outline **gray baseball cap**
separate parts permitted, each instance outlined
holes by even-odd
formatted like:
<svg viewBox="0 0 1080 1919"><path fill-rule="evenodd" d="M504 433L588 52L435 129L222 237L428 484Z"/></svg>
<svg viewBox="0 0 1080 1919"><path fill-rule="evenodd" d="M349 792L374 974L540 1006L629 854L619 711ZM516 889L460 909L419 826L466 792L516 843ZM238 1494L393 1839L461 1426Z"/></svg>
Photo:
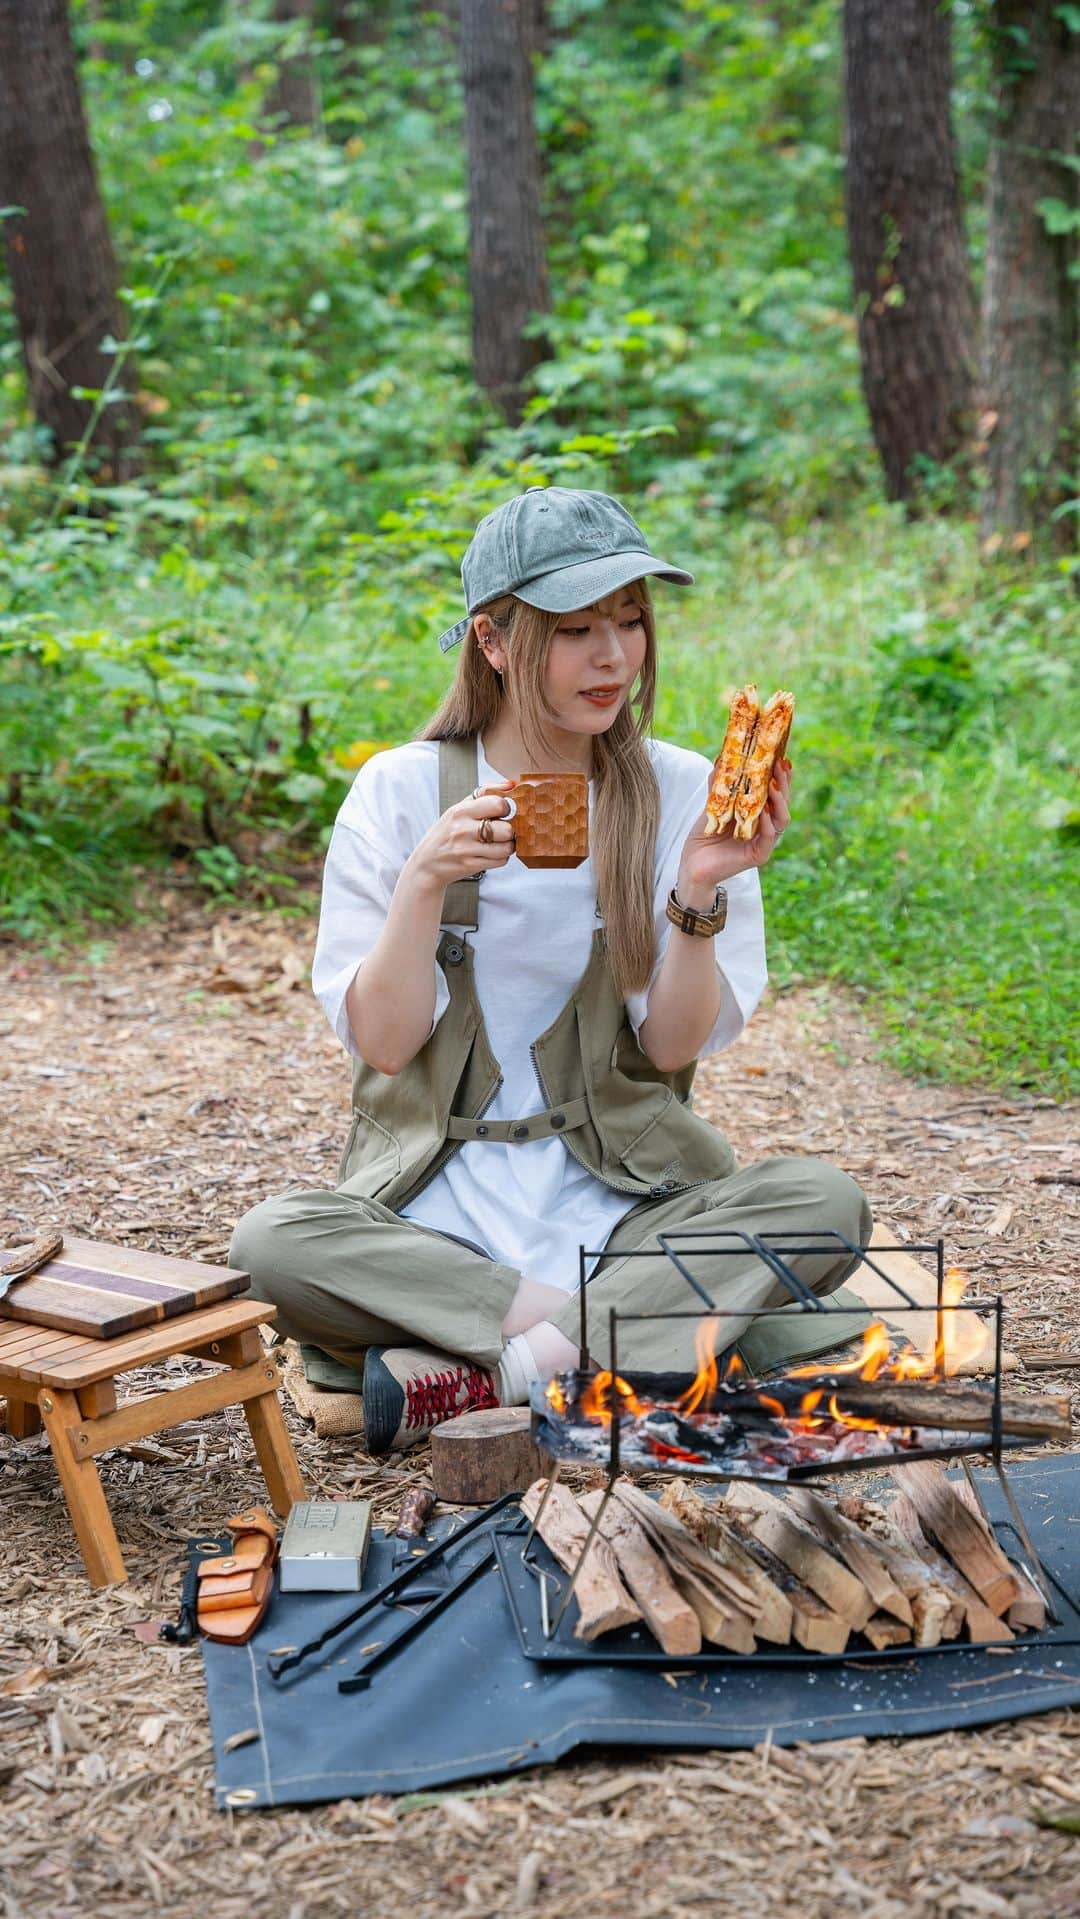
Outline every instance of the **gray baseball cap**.
<svg viewBox="0 0 1080 1919"><path fill-rule="evenodd" d="M645 575L657 575L679 585L693 585L693 574L653 555L639 526L615 499L601 492L535 486L493 510L480 522L460 566L468 615L441 634L438 646L445 652L463 640L474 612L510 592L531 605L552 612L567 612L590 605Z"/></svg>

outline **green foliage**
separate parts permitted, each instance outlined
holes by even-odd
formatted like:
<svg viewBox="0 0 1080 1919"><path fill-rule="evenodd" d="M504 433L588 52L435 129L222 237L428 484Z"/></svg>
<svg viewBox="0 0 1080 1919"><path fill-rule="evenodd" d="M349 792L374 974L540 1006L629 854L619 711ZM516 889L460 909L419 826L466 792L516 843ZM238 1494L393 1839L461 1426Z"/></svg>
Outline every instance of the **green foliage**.
<svg viewBox="0 0 1080 1919"><path fill-rule="evenodd" d="M142 415L148 467L138 483L95 485L78 450L47 474L6 289L0 298L0 924L30 939L141 907L140 876L174 862L213 904L250 896L295 904L298 864L317 852L358 763L418 730L448 679L432 639L460 611L459 558L478 516L519 487L550 480L623 492L661 549L690 557L700 585L685 597L659 589L665 658L658 732L714 753L727 683L748 677L797 687L798 816L768 883L777 972L850 982L903 1066L1052 1088L1067 1084L1068 864L1078 822L1063 742L1078 613L1067 573L1024 562L983 577L969 529L883 511L861 398L843 225L837 10L830 0L769 7L549 0L550 46L536 73L553 312L533 325L548 343L521 428L504 428L471 382L462 113L453 49L442 19L393 0L372 15L379 41L315 46L322 121L314 134L266 128L264 103L297 29L215 0L120 0L98 21L72 0L95 149L122 271L129 328L98 406L131 385ZM981 45L959 9L957 74L965 177L976 192L985 149ZM954 506L958 477L940 468L926 474L927 505Z"/></svg>

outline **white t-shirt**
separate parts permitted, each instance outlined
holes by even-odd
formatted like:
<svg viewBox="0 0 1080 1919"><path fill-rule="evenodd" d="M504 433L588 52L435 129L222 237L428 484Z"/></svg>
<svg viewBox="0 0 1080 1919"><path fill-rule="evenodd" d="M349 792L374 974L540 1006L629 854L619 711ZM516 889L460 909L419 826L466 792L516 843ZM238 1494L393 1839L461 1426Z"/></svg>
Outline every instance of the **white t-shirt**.
<svg viewBox="0 0 1080 1919"><path fill-rule="evenodd" d="M480 886L477 930L462 934L473 947L475 984L492 1050L503 1080L484 1117L510 1121L544 1109L547 1104L534 1072L529 1046L558 1016L586 968L598 919L591 859L574 869L527 869L513 856L504 868L485 873ZM618 1220L637 1202L586 1172L557 1136L519 1143L465 1141L436 1176L403 1210L403 1216L473 1242L530 1279L577 1291L580 1247L599 1254ZM363 765L339 813L328 850L313 975L315 994L348 1053L358 1056L345 1008L346 990L381 932L400 869L439 814L438 743L424 741L380 752ZM717 1020L700 1053L719 1051L737 1037L761 997L767 979L760 886L756 870L729 881L727 925L714 941L721 998ZM662 796L653 886L658 970L673 929L664 912L685 839L703 810L712 765L703 756L664 741L648 743ZM628 1017L636 1034L647 1016L648 989L626 999ZM436 961L435 1025L449 1005L449 987ZM502 778L477 745L477 786Z"/></svg>

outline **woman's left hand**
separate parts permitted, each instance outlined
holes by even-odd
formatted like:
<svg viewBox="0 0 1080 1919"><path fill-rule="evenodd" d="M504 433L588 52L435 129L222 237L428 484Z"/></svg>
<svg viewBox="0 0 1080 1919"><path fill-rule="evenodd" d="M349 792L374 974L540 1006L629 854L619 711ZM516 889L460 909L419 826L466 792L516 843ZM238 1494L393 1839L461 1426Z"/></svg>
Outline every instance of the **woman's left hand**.
<svg viewBox="0 0 1080 1919"><path fill-rule="evenodd" d="M735 840L731 823L718 834L707 836L705 830L708 815L705 810L683 846L676 887L680 902L701 910L710 902L717 887L743 871L762 867L770 858L790 820L791 761L785 758L776 763L770 785L768 798L751 840Z"/></svg>

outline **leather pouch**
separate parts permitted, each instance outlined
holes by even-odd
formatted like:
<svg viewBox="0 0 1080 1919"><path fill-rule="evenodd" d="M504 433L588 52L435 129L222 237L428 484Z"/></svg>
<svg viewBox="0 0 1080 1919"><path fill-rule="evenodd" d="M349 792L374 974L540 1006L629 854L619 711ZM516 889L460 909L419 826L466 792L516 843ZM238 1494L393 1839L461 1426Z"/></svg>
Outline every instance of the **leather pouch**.
<svg viewBox="0 0 1080 1919"><path fill-rule="evenodd" d="M273 1568L277 1553L277 1530L264 1508L253 1508L229 1520L226 1525L234 1543L234 1553L205 1559L197 1567L196 1623L204 1636L219 1643L244 1644L252 1636L266 1612L273 1589Z"/></svg>

